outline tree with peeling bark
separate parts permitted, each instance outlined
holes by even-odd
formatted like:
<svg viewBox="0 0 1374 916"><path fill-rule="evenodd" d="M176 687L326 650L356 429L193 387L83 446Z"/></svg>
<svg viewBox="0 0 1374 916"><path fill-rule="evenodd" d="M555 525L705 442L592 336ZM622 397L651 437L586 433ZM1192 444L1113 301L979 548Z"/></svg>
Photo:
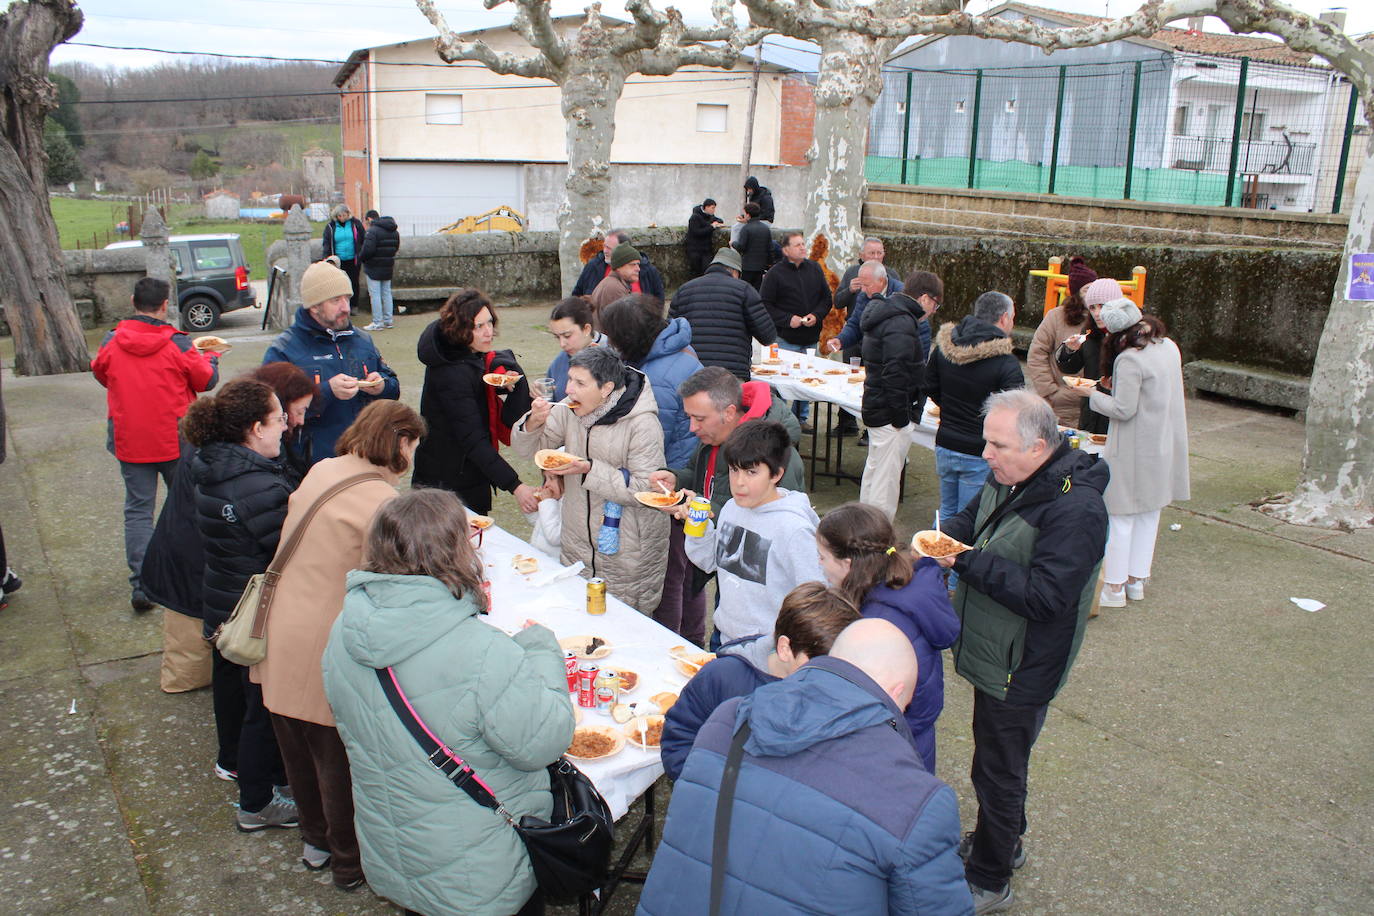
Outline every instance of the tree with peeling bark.
<svg viewBox="0 0 1374 916"><path fill-rule="evenodd" d="M766 30L738 28L728 0L714 0L712 27L688 28L673 6L659 13L648 0L625 0L632 23L611 23L602 18L600 2L586 8L586 17L574 32L562 32L552 19L548 0L509 0L517 7L511 26L536 53L524 55L497 52L481 40L466 40L451 30L432 0L416 0L417 6L439 32L436 42L439 56L446 62L474 60L496 73L552 81L561 89L561 109L565 121L568 164L564 200L558 212L560 270L563 290L572 290L580 270L578 250L585 239L609 230L610 156L615 127L615 110L627 78L634 73L665 76L688 64L732 68L743 49L763 39ZM482 0L488 10L508 0Z"/></svg>
<svg viewBox="0 0 1374 916"><path fill-rule="evenodd" d="M1289 523L1345 529L1374 526L1374 307L1345 298L1352 254L1374 250L1374 144L1369 145L1355 192L1333 298L1318 348L1310 385L1303 467L1293 495L1265 506L1267 512ZM1216 16L1235 33L1267 33L1284 41L1291 49L1320 57L1347 77L1363 102L1367 121L1374 124L1374 50L1361 46L1330 24L1271 0L1151 0L1126 17L1073 28L1049 28L1025 19L1011 20L954 12L893 18L875 15L876 9L848 9L825 0L823 7L810 0L797 0L797 8L812 27L854 31L875 40L901 39L921 35L969 35L1035 45L1047 50L1093 46L1131 37L1149 37L1172 22L1198 16Z"/></svg>
<svg viewBox="0 0 1374 916"><path fill-rule="evenodd" d="M45 177L47 158L44 149L44 120L58 105L58 89L47 77L51 49L78 33L84 18L71 0L32 0L12 4L0 17L0 210L12 230L0 234L0 298L15 341L15 371L20 374L41 375L89 370L90 357L73 300L66 285L65 270L55 222L49 205Z"/></svg>

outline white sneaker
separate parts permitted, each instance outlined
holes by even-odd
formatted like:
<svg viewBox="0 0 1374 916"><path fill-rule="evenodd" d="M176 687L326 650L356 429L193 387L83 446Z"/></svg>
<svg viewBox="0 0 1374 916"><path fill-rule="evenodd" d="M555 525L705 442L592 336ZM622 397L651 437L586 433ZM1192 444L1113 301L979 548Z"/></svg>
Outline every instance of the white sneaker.
<svg viewBox="0 0 1374 916"><path fill-rule="evenodd" d="M1126 606L1126 598L1124 590L1118 589L1114 589L1109 585L1104 585L1099 598L1099 606L1110 608L1122 608Z"/></svg>
<svg viewBox="0 0 1374 916"><path fill-rule="evenodd" d="M370 331L376 331L384 329L384 326L376 323L376 321L364 326L363 330Z"/></svg>
<svg viewBox="0 0 1374 916"><path fill-rule="evenodd" d="M1145 596L1144 590L1145 580L1140 580L1133 582L1127 582L1125 586L1125 593L1127 598L1131 600L1143 600Z"/></svg>

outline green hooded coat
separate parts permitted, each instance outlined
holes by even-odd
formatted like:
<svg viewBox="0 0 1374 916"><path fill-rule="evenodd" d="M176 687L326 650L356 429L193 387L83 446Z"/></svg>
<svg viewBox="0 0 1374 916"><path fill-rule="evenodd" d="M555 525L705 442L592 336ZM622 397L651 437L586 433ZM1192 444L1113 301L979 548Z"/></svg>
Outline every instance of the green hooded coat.
<svg viewBox="0 0 1374 916"><path fill-rule="evenodd" d="M387 575L356 570L349 572L344 609L334 624L323 658L324 685L351 763L357 834L365 873L372 890L404 907L431 916L506 916L519 910L536 889L533 873L520 836L497 813L479 805L430 765L385 698L374 670L391 666L413 707L432 732L475 770L517 821L526 813L547 819L553 810L546 767L570 746L574 725L561 651L551 631L532 625L513 638L483 620L471 597L455 598L439 580L425 576Z"/></svg>

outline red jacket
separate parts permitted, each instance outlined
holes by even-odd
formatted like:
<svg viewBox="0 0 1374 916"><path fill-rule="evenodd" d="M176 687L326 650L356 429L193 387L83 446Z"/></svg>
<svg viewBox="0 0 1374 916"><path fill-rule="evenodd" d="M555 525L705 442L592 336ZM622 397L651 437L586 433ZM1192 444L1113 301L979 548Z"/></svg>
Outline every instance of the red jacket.
<svg viewBox="0 0 1374 916"><path fill-rule="evenodd" d="M176 330L171 324L146 316L138 315L120 322L103 343L91 366L96 379L107 389L108 416L112 426L114 453L121 462L148 463L176 460L180 455L178 422L199 392L211 389L218 381L217 358L197 351L188 336Z"/></svg>

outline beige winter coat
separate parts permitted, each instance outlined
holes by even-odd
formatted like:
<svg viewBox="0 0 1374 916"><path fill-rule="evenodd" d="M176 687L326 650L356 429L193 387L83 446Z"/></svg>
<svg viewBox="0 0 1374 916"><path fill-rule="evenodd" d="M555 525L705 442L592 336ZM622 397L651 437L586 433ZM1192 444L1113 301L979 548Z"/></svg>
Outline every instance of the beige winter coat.
<svg viewBox="0 0 1374 916"><path fill-rule="evenodd" d="M616 273L612 271L598 284L591 294L590 302L594 309L599 312L604 307L632 293L631 287Z"/></svg>
<svg viewBox="0 0 1374 916"><path fill-rule="evenodd" d="M660 601L668 558L670 519L664 512L639 504L633 493L653 490L648 475L664 466L663 433L651 384L636 370L626 370L636 375L628 390L639 389L633 404L620 403L588 430L566 405L555 405L542 429L525 431L526 414L512 431L512 446L526 458L540 449L565 447L568 452L593 462L589 474L563 476L561 562L566 565L580 560L585 566L584 577L604 577L609 593L644 613L652 613ZM608 500L622 506L619 553L608 555L594 549ZM629 470L630 480L626 483L621 469Z"/></svg>
<svg viewBox="0 0 1374 916"><path fill-rule="evenodd" d="M1187 426L1180 352L1172 340L1165 338L1142 349L1125 349L1113 365L1111 394L1095 390L1090 397L1090 407L1110 419L1107 443L1102 454L1112 474L1104 499L1109 515L1127 515L1159 510L1176 500L1188 500L1190 492Z"/></svg>
<svg viewBox="0 0 1374 916"><path fill-rule="evenodd" d="M347 571L361 566L364 537L378 508L396 496L397 475L352 454L323 460L312 467L290 499L280 542L284 546L308 509L323 492L337 482L362 472L377 472L384 478L355 485L331 497L316 513L280 579L268 621L266 659L251 669L252 680L262 684L264 704L272 713L332 727L335 723L323 686L321 659L333 624L342 609Z"/></svg>
<svg viewBox="0 0 1374 916"><path fill-rule="evenodd" d="M1092 318L1085 314L1084 320L1075 326L1067 322L1063 306L1050 310L1039 325L1027 352L1026 365L1033 389L1050 404L1062 425L1077 428L1080 416L1081 399L1063 381L1064 374L1056 365L1054 355L1061 343L1068 337L1084 330Z"/></svg>

